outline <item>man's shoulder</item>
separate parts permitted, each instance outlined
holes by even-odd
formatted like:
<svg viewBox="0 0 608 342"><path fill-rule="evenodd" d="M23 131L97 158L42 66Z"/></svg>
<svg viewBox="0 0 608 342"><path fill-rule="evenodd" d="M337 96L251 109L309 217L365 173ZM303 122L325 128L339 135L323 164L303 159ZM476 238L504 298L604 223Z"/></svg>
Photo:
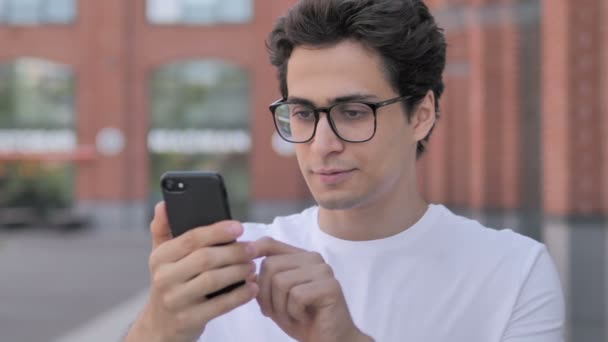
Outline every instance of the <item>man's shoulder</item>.
<svg viewBox="0 0 608 342"><path fill-rule="evenodd" d="M550 273L555 271L542 260L550 260L550 256L544 244L510 229L497 229L484 226L478 221L454 214L446 208L442 208L441 218L436 221L435 234L432 241L434 245L431 249L431 260L440 265L446 274L451 270L457 270L465 283L477 290L479 294L486 293L490 299L497 290L515 296L518 291L525 286L526 281L532 273Z"/></svg>
<svg viewBox="0 0 608 342"><path fill-rule="evenodd" d="M545 246L541 243L531 238L521 234L510 228L494 228L485 226L476 220L455 214L446 208L442 206L442 211L441 220L437 223L441 226L438 229L440 234L444 236L443 241L459 250L464 256L477 257L483 257L487 259L493 258L497 261L507 258L514 262L529 262L545 251Z"/></svg>

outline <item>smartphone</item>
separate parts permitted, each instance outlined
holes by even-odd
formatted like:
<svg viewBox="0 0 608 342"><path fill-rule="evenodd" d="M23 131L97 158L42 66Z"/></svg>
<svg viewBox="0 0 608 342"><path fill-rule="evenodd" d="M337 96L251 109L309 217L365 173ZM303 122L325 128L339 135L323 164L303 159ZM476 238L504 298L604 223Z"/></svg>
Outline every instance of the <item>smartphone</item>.
<svg viewBox="0 0 608 342"><path fill-rule="evenodd" d="M210 225L223 220L230 220L231 216L227 193L222 176L218 173L214 172L182 171L168 171L161 176L161 187L163 198L165 202L169 225L173 236L176 237L193 228ZM244 284L244 280L205 296L209 299L228 292Z"/></svg>

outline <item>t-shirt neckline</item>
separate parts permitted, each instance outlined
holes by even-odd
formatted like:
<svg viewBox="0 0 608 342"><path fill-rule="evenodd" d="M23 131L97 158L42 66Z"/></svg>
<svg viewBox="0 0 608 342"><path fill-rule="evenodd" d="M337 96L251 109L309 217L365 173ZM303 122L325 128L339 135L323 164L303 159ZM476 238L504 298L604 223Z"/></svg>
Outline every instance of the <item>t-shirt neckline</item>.
<svg viewBox="0 0 608 342"><path fill-rule="evenodd" d="M311 214L312 224L313 228L312 237L315 242L337 252L340 251L347 251L352 250L361 252L365 250L385 250L395 248L404 248L412 244L430 229L441 214L443 206L435 204L429 204L425 212L420 219L411 226L403 231L394 235L384 238L372 240L360 241L346 240L338 238L323 231L318 224L319 207L315 206Z"/></svg>

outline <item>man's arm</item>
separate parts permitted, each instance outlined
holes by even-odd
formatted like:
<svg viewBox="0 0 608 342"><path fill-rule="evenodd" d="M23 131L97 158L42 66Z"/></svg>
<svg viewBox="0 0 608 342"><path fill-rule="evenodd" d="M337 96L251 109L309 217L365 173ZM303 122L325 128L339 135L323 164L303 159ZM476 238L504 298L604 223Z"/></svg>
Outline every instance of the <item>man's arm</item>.
<svg viewBox="0 0 608 342"><path fill-rule="evenodd" d="M544 247L537 257L525 281L514 308L511 318L503 336L502 342L560 342L564 340L565 305L564 298L556 268L547 251Z"/></svg>

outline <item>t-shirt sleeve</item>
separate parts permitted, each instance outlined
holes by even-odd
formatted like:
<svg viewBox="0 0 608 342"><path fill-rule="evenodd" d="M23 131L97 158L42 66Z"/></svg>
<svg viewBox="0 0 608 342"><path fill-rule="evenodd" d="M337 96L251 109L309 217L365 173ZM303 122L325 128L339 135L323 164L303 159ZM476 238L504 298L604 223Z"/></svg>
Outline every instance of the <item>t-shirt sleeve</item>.
<svg viewBox="0 0 608 342"><path fill-rule="evenodd" d="M502 342L560 342L564 340L565 304L560 282L556 268L544 245L533 262L529 272L525 275L523 286L515 304L510 320L503 336Z"/></svg>
<svg viewBox="0 0 608 342"><path fill-rule="evenodd" d="M207 325L201 336L199 338L197 342L216 342L235 341L235 337L231 335L230 329L226 329L221 323L216 320L211 320Z"/></svg>

